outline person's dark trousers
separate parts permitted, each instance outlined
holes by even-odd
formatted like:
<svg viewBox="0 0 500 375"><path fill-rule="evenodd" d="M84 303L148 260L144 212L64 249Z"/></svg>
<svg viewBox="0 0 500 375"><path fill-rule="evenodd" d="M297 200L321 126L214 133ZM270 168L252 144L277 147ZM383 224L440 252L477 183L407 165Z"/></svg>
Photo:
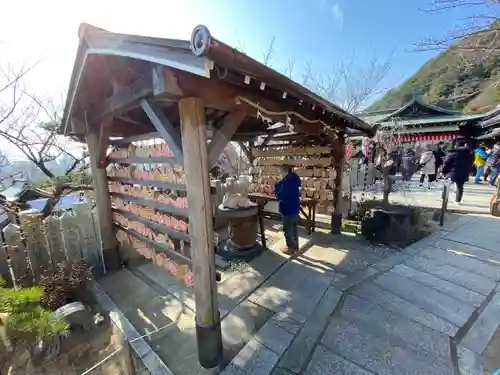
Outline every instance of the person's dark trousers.
<svg viewBox="0 0 500 375"><path fill-rule="evenodd" d="M299 249L298 238L298 223L299 215L294 215L292 216L282 216L283 230L285 237L287 247L296 251Z"/></svg>
<svg viewBox="0 0 500 375"><path fill-rule="evenodd" d="M431 174L427 175L428 177L428 182L430 183L436 181L436 174ZM420 178L420 184L423 184L426 175L424 174L422 174Z"/></svg>
<svg viewBox="0 0 500 375"><path fill-rule="evenodd" d="M486 166L484 173L484 181L488 181L488 177L490 176L491 172L491 168L490 166Z"/></svg>
<svg viewBox="0 0 500 375"><path fill-rule="evenodd" d="M460 203L462 199L464 190L464 183L462 182L455 182L456 186L456 202Z"/></svg>

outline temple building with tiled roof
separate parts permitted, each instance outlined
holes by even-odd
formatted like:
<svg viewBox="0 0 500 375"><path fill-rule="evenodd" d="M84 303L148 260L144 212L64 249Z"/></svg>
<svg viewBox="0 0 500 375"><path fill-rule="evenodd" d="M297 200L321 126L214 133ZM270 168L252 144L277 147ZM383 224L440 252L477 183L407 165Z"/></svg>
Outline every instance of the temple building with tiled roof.
<svg viewBox="0 0 500 375"><path fill-rule="evenodd" d="M388 109L361 113L357 115L367 123L379 129L388 129L396 127L399 129L396 132L404 143L437 143L441 141L449 141L454 139L458 136L463 136L467 138L476 138L480 136L485 132L480 124L482 120L495 113L498 109L487 112L474 114L466 114L449 110L425 103L421 98L416 97L406 104L399 108Z"/></svg>

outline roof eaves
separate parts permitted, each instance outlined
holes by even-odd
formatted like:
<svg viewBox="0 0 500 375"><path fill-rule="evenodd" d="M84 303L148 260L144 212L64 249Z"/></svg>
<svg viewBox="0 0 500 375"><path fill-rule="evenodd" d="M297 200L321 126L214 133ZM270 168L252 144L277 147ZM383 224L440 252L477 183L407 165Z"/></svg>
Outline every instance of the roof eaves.
<svg viewBox="0 0 500 375"><path fill-rule="evenodd" d="M340 117L347 122L354 128L358 128L366 133L373 134L373 128L362 120L321 97L299 84L293 81L284 75L255 60L243 53L212 37L208 29L205 26L201 25L196 27L193 31L191 39L191 48L194 54L198 56L206 56L221 66L240 71L247 75L260 80L270 86L284 90L287 94L296 96L298 99L306 101L315 106L324 108L327 111Z"/></svg>
<svg viewBox="0 0 500 375"><path fill-rule="evenodd" d="M203 57L194 56L191 51L189 41L184 41L113 33L87 24L81 24L79 30L79 44L70 81L60 130L60 134L67 134L74 101L76 97L81 77L84 70L87 57L92 54L119 56L143 60L181 70L208 78L210 77L210 71L213 67L213 62Z"/></svg>

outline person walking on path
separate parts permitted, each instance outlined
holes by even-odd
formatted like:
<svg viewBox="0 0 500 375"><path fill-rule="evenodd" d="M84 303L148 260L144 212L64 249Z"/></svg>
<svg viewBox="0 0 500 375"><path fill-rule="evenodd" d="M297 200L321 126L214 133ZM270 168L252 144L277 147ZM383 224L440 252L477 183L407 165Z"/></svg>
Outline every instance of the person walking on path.
<svg viewBox="0 0 500 375"><path fill-rule="evenodd" d="M415 165L415 160L416 156L414 151L412 148L408 148L404 153L402 159L402 172L403 180L406 181L411 181L413 173L414 173Z"/></svg>
<svg viewBox="0 0 500 375"><path fill-rule="evenodd" d="M286 248L282 248L282 252L290 255L299 250L298 235L298 224L300 208L300 190L301 182L300 178L293 170L291 166L287 165L283 165L281 168L284 175L283 179L275 185L275 194L279 204L279 211L282 216L283 231L284 233L286 244Z"/></svg>
<svg viewBox="0 0 500 375"><path fill-rule="evenodd" d="M484 145L480 145L479 147L474 150L474 164L476 168L475 183L475 184L479 184L480 183L480 179L484 176L486 161L488 159L488 155L486 152L485 146Z"/></svg>
<svg viewBox="0 0 500 375"><path fill-rule="evenodd" d="M434 153L431 145L427 145L426 150L421 155L419 163L421 167L421 171L420 184L422 185L425 179L425 176L427 176L429 184L436 180L436 175L435 158Z"/></svg>
<svg viewBox="0 0 500 375"><path fill-rule="evenodd" d="M487 164L490 166L491 170L491 175L489 180L489 184L493 186L495 186L495 182L497 178L500 174L500 141L497 141L492 150L491 151L490 155L487 160Z"/></svg>
<svg viewBox="0 0 500 375"><path fill-rule="evenodd" d="M456 184L456 204L460 206L463 196L464 184L468 181L472 165L472 155L468 146L465 140L458 140L454 149L452 149L444 161L443 170L443 174L453 182Z"/></svg>
<svg viewBox="0 0 500 375"><path fill-rule="evenodd" d="M439 142L437 146L437 149L434 151L435 163L436 176L440 176L440 169L442 166L446 155L443 149L443 142Z"/></svg>

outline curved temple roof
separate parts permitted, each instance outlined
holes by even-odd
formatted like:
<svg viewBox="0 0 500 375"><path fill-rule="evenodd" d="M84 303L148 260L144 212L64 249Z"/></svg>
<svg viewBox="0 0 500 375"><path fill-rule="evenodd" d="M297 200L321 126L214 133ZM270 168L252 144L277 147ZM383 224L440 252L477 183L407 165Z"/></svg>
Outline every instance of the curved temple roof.
<svg viewBox="0 0 500 375"><path fill-rule="evenodd" d="M125 111L103 111L104 102L109 108L117 108L116 102L128 92L128 98L135 99L135 108L139 99L161 97L162 105L169 100L174 102L183 96L196 96L203 92L207 97L219 87L224 87L225 100L231 94L232 106L236 98L240 98L238 105L243 101L277 121L278 115L294 117L309 130L320 124L329 128L351 128L373 136L374 129L361 119L349 113L288 78L211 36L206 26L199 26L194 29L191 41L166 39L114 33L83 23L79 30L80 41L69 87L61 128L61 133L77 135L72 124L77 119L88 127L91 120L97 121L105 116L115 117L127 113L128 126L134 123L141 124L140 115L131 113L134 109L134 102L130 102ZM258 126L254 116L253 120L247 122L245 132ZM109 136L124 136L113 131ZM154 71L163 74L159 80ZM260 133L265 128L259 127Z"/></svg>

